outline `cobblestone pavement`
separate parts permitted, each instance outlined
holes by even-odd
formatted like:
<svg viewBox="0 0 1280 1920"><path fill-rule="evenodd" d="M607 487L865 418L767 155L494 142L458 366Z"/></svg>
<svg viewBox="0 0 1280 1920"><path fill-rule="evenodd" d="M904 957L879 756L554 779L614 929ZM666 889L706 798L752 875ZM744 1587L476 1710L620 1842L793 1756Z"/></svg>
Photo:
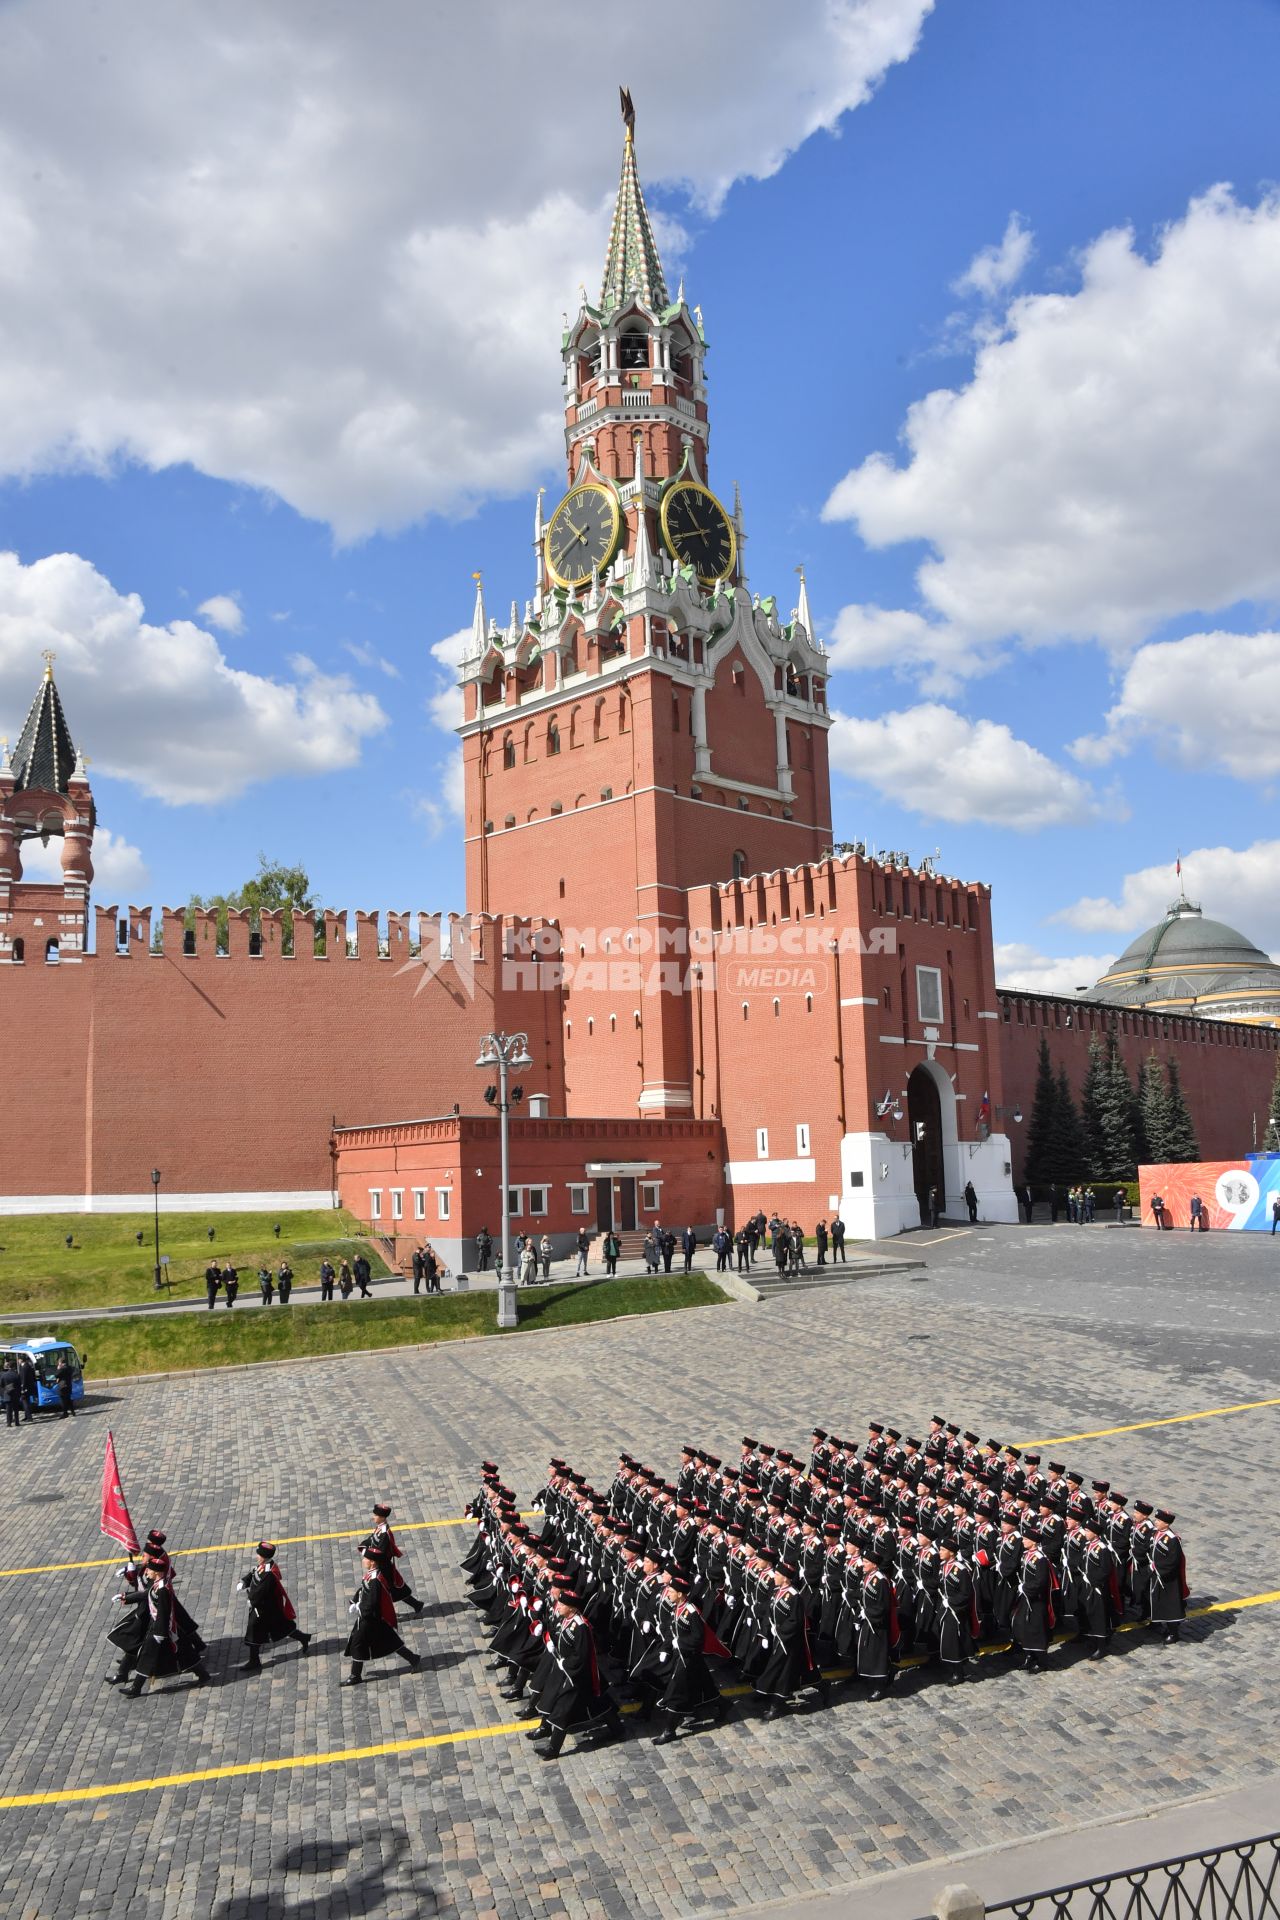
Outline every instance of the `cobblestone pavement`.
<svg viewBox="0 0 1280 1920"><path fill-rule="evenodd" d="M913 1673L885 1703L853 1699L766 1728L744 1702L727 1725L656 1751L632 1721L626 1742L546 1766L512 1736L0 1813L5 1915L247 1920L279 1915L651 1916L721 1911L857 1881L890 1868L1256 1779L1274 1763L1280 1676L1279 1607L1200 1620L1168 1651L1128 1632L1097 1667L1060 1652L1049 1675L1026 1677L990 1660L970 1687L944 1690ZM81 1417L6 1434L0 1505L6 1567L96 1559L110 1549L95 1532L104 1438L113 1427L136 1524L167 1526L172 1548L357 1527L384 1493L403 1522L457 1513L487 1452L526 1496L556 1449L605 1482L620 1444L671 1467L686 1436L729 1453L746 1431L802 1447L811 1421L857 1433L877 1414L915 1428L936 1409L1007 1439L1050 1438L1277 1395L1278 1253L1268 1241L1059 1228L934 1237L925 1277L885 1276L817 1293L509 1341L134 1385L91 1400ZM289 1651L256 1680L234 1673L244 1604L234 1590L248 1553L214 1553L178 1560L179 1588L210 1640L217 1685L203 1693L173 1681L132 1703L103 1686L114 1581L109 1567L0 1580L1 1796L119 1783L503 1724L505 1720L455 1568L468 1534L446 1529L405 1535L409 1570L430 1608L405 1634L432 1657L416 1676L379 1668L363 1691L337 1689L355 1542L325 1539L281 1548L282 1569L316 1649L305 1663ZM1068 1461L1178 1509L1197 1604L1280 1589L1275 1503L1280 1407L1071 1443Z"/></svg>

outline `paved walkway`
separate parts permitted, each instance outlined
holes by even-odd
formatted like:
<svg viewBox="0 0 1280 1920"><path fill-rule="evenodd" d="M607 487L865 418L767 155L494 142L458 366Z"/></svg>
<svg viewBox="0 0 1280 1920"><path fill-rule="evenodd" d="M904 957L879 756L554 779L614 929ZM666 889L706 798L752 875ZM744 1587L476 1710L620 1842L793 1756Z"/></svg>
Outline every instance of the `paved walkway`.
<svg viewBox="0 0 1280 1920"><path fill-rule="evenodd" d="M878 1274L843 1289L465 1345L139 1383L92 1394L81 1417L0 1434L0 1559L10 1569L63 1568L1 1579L0 1696L6 1704L0 1814L7 1904L25 1920L150 1920L441 1916L443 1920L665 1920L858 1891L827 1913L892 1920L895 1875L921 1867L915 1920L937 1889L1031 1835L1074 1834L1082 1871L1114 1816L1160 1815L1210 1791L1224 1797L1189 1834L1241 1839L1249 1792L1272 1760L1280 1675L1280 1539L1273 1525L1280 1407L1257 1404L1280 1393L1280 1298L1274 1249L1228 1236L1097 1234L1087 1243L1067 1227L937 1240L924 1279ZM726 1725L657 1750L632 1720L624 1742L543 1766L509 1722L457 1571L464 1530L406 1524L457 1518L485 1454L499 1461L525 1506L556 1450L604 1485L621 1446L671 1471L687 1439L732 1458L743 1432L802 1448L812 1421L857 1434L879 1416L914 1430L936 1407L986 1435L1060 1443L1067 1463L1178 1511L1196 1606L1211 1606L1169 1650L1132 1630L1095 1666L1060 1648L1046 1675L1025 1676L993 1658L960 1690L913 1671L883 1703L844 1693L835 1705L767 1726L743 1699ZM97 1522L106 1427L112 1427L136 1524L168 1528L182 1594L210 1641L214 1687L162 1686L134 1704L101 1685L114 1581ZM418 1675L374 1668L367 1688L337 1688L360 1525L380 1497L392 1501L409 1572L429 1607L405 1632L430 1658ZM235 1584L264 1528L281 1540L280 1565L315 1647L306 1662L284 1652L255 1680L235 1672L244 1615ZM1045 1853L1014 1862L1021 1891L1058 1877Z"/></svg>
<svg viewBox="0 0 1280 1920"><path fill-rule="evenodd" d="M5 1326L46 1325L51 1321L84 1321L128 1315L210 1312L206 1295L152 1299L123 1306L93 1308L49 1309L40 1312L0 1313ZM819 1270L811 1263L801 1274L806 1280L833 1273L847 1278L909 1260L905 1245L901 1252L881 1251L878 1246L860 1251L841 1264L831 1263ZM265 1309L251 1269L241 1269L241 1285L234 1307L228 1307L224 1294L219 1294L214 1310L217 1314ZM414 1294L412 1278L394 1275L371 1281L372 1298L402 1298ZM762 1258L746 1273L737 1277L735 1266L723 1278L739 1277L751 1286L777 1281L776 1265ZM319 1281L309 1280L292 1288L293 1304L319 1304ZM565 1285L577 1280L572 1259L553 1263L548 1285ZM497 1291L496 1273L468 1273L469 1291ZM619 1260L619 1277L645 1277L644 1260ZM694 1260L694 1270L716 1277L715 1259L702 1248ZM336 1308L358 1309L363 1300L357 1291L345 1303L338 1294L333 1303ZM605 1276L598 1263L585 1278L597 1281ZM444 1293L456 1291L452 1274L443 1282ZM683 1272L683 1258L677 1254L672 1271ZM921 1249L912 1249L911 1261L918 1262ZM276 1299L270 1310L287 1311Z"/></svg>

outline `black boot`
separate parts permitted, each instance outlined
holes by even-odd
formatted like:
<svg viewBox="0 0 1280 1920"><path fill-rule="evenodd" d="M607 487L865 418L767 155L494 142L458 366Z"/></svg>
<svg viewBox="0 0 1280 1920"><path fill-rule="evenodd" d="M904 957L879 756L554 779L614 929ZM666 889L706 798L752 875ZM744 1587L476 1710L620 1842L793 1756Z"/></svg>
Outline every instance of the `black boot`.
<svg viewBox="0 0 1280 1920"><path fill-rule="evenodd" d="M212 1684L212 1678L202 1663L196 1666L193 1671L194 1678L198 1687L204 1687Z"/></svg>
<svg viewBox="0 0 1280 1920"><path fill-rule="evenodd" d="M544 1760L554 1760L558 1758L563 1747L565 1736L563 1730L556 1730L552 1734L546 1746L541 1750L540 1758Z"/></svg>
<svg viewBox="0 0 1280 1920"><path fill-rule="evenodd" d="M538 1725L526 1731L524 1737L531 1742L535 1742L550 1738L554 1729L545 1721L540 1721Z"/></svg>
<svg viewBox="0 0 1280 1920"><path fill-rule="evenodd" d="M415 1615L421 1615L425 1610L425 1602L416 1596L407 1596L413 1608Z"/></svg>
<svg viewBox="0 0 1280 1920"><path fill-rule="evenodd" d="M239 1671L250 1673L260 1671L262 1666L260 1651L256 1646L251 1648L245 1661L239 1663Z"/></svg>
<svg viewBox="0 0 1280 1920"><path fill-rule="evenodd" d="M140 1673L135 1673L129 1684L124 1690L125 1697L136 1698L140 1696L145 1683L145 1677Z"/></svg>
<svg viewBox="0 0 1280 1920"><path fill-rule="evenodd" d="M363 1662L352 1660L349 1675L339 1683L345 1687L358 1685L362 1683Z"/></svg>
<svg viewBox="0 0 1280 1920"><path fill-rule="evenodd" d="M415 1671L422 1665L423 1656L406 1648L400 1648L400 1656L406 1663L410 1670Z"/></svg>

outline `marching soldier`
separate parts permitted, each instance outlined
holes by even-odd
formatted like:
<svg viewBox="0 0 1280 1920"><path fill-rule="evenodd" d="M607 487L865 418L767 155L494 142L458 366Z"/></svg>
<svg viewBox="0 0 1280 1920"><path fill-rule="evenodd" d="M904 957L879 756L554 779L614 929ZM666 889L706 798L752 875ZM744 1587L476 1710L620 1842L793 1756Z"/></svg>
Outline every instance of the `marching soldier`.
<svg viewBox="0 0 1280 1920"><path fill-rule="evenodd" d="M398 1631L394 1602L386 1571L391 1564L389 1552L379 1547L367 1546L362 1552L362 1577L347 1610L356 1617L343 1652L350 1661L350 1672L341 1685L354 1686L362 1683L364 1664L394 1653L413 1671L421 1665L422 1656L406 1647Z"/></svg>
<svg viewBox="0 0 1280 1920"><path fill-rule="evenodd" d="M1184 1553L1180 1539L1172 1526L1175 1516L1170 1510L1158 1509L1155 1514L1150 1549L1150 1618L1152 1627L1162 1632L1165 1645L1178 1640L1189 1593Z"/></svg>
<svg viewBox="0 0 1280 1920"><path fill-rule="evenodd" d="M414 1594L397 1563L403 1556L395 1540L394 1534L388 1523L392 1509L387 1504L375 1504L372 1509L376 1524L360 1545L361 1556L372 1554L380 1565L385 1565L388 1587L395 1604L408 1604L418 1616L424 1611L425 1603Z"/></svg>
<svg viewBox="0 0 1280 1920"><path fill-rule="evenodd" d="M176 1598L168 1556L161 1551L156 1555L149 1556L143 1569L142 1607L145 1611L145 1631L134 1658L134 1673L125 1692L129 1698L139 1697L147 1681L182 1672L193 1673L198 1686L210 1684L210 1677L202 1662L205 1646L195 1621Z"/></svg>
<svg viewBox="0 0 1280 1920"><path fill-rule="evenodd" d="M1021 1534L1024 1545L1017 1583L1017 1600L1012 1614L1011 1627L1014 1648L1023 1654L1025 1671L1030 1672L1046 1669L1048 1650L1055 1622L1053 1596L1056 1580L1051 1564L1041 1549L1035 1522L1027 1521Z"/></svg>
<svg viewBox="0 0 1280 1920"><path fill-rule="evenodd" d="M241 1672L261 1671L261 1648L288 1639L296 1640L305 1656L312 1636L297 1627L295 1611L275 1562L276 1547L272 1542L260 1541L255 1564L241 1579L237 1590L248 1595L249 1619L244 1637L249 1652L240 1667Z"/></svg>

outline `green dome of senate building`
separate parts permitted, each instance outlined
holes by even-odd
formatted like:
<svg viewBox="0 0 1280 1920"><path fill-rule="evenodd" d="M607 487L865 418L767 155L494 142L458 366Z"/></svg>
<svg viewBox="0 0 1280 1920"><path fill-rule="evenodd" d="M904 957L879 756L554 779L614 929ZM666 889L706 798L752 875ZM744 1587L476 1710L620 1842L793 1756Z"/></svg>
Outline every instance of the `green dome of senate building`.
<svg viewBox="0 0 1280 1920"><path fill-rule="evenodd" d="M1089 997L1112 1004L1266 1025L1280 1025L1280 965L1233 928L1204 916L1200 907L1181 897L1171 904L1163 920L1135 939L1094 987Z"/></svg>

